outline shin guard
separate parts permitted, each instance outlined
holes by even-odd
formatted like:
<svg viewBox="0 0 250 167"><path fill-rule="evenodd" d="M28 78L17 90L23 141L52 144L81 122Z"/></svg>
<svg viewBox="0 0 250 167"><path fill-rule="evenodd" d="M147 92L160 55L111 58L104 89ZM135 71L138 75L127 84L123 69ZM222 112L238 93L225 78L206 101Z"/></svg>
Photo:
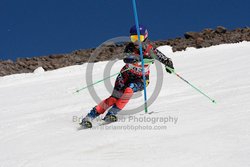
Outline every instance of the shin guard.
<svg viewBox="0 0 250 167"><path fill-rule="evenodd" d="M111 96L109 97L108 98L104 100L95 107L96 111L100 114L103 114L106 110L117 102L117 99Z"/></svg>

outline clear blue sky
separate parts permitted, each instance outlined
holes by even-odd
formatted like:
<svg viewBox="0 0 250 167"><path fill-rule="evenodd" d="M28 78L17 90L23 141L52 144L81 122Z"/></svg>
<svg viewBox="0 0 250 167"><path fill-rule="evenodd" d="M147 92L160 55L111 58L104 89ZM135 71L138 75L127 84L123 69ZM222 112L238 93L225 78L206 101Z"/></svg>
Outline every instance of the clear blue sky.
<svg viewBox="0 0 250 167"><path fill-rule="evenodd" d="M128 35L130 26L134 24L134 20L131 0L36 0L0 0L0 60L10 59L14 60L18 57L25 57L40 56L61 53L68 53L78 49L93 48L108 39L115 37ZM218 25L222 25L230 29L239 27L250 26L250 15L249 11L250 1L248 0L190 0L137 0L138 13L140 23L148 27L149 31L149 36L151 40L165 39L183 36L183 33L187 31L199 31L205 28L214 28Z"/></svg>

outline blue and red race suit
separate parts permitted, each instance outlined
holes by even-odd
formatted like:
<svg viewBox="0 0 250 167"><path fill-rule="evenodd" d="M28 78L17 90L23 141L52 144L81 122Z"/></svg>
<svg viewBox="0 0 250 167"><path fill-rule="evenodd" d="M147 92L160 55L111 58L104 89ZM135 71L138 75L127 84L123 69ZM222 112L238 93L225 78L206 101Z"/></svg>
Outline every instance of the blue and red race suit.
<svg viewBox="0 0 250 167"><path fill-rule="evenodd" d="M134 92L142 91L144 86L143 79L142 66L140 61L137 61L133 63L126 63L124 67L121 69L121 73L117 76L115 83L114 89L111 96L104 100L99 104L95 107L96 111L100 114L104 113L108 108L114 105L121 110L127 104L129 100L132 96ZM146 59L150 59L154 60L155 59L168 66L174 67L173 66L172 61L164 55L156 50L150 42L143 42L143 58ZM133 43L129 43L125 48L124 53L127 55L132 55L136 57L138 56L137 60L140 60L140 56L139 47ZM149 83L150 65L151 64L144 64L145 75L146 79L146 85L147 87ZM151 54L153 53L154 55Z"/></svg>

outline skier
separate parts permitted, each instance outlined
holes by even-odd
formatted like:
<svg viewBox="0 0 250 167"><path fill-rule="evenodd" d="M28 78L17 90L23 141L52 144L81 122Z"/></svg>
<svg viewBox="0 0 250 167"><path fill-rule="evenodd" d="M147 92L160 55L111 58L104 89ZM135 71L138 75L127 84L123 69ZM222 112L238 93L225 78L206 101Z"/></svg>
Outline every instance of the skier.
<svg viewBox="0 0 250 167"><path fill-rule="evenodd" d="M124 51L125 57L123 60L126 65L121 69L121 73L117 76L114 88L111 96L107 98L94 107L87 115L85 118L83 118L80 124L81 125L87 128L92 128L92 120L105 112L109 108L109 110L104 118L104 122L113 122L117 121L116 114L123 109L130 99L135 92L142 91L144 87L143 78L142 68L140 59L139 44L141 40L141 42L143 49L143 59L151 59L153 62L154 58L170 68L174 69L173 65L172 60L164 55L156 49L150 42L148 38L148 30L143 25L139 25L140 34L140 41L139 42L136 27L135 25L130 28L130 36L131 42L126 46ZM145 63L144 65L146 82L147 87L149 83L150 63ZM171 71L166 68L167 73L171 73Z"/></svg>

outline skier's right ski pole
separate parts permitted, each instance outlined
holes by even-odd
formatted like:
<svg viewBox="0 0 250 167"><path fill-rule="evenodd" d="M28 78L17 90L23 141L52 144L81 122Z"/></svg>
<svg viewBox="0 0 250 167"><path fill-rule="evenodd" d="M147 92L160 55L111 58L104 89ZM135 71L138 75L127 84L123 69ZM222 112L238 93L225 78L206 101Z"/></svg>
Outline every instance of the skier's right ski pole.
<svg viewBox="0 0 250 167"><path fill-rule="evenodd" d="M192 87L197 91L206 97L212 102L216 104L216 101L215 100L211 98L199 89L193 85L185 79L175 72L175 70L167 66L166 67L166 68L178 77L188 84Z"/></svg>
<svg viewBox="0 0 250 167"><path fill-rule="evenodd" d="M126 69L120 72L118 72L114 74L104 78L93 83L89 85L85 86L84 87L79 89L74 92L74 93L78 93L83 90L89 87L97 84L104 81L105 80L117 75L119 75L119 74L129 70L131 69L129 68Z"/></svg>
<svg viewBox="0 0 250 167"><path fill-rule="evenodd" d="M99 83L104 81L105 80L120 74L131 69L132 68L128 68L124 70L116 73L107 77L104 78L93 83L89 85L87 85L75 91L74 93L78 93L83 90L91 86L93 86ZM154 62L154 60L150 59L144 59L145 64L150 64Z"/></svg>

